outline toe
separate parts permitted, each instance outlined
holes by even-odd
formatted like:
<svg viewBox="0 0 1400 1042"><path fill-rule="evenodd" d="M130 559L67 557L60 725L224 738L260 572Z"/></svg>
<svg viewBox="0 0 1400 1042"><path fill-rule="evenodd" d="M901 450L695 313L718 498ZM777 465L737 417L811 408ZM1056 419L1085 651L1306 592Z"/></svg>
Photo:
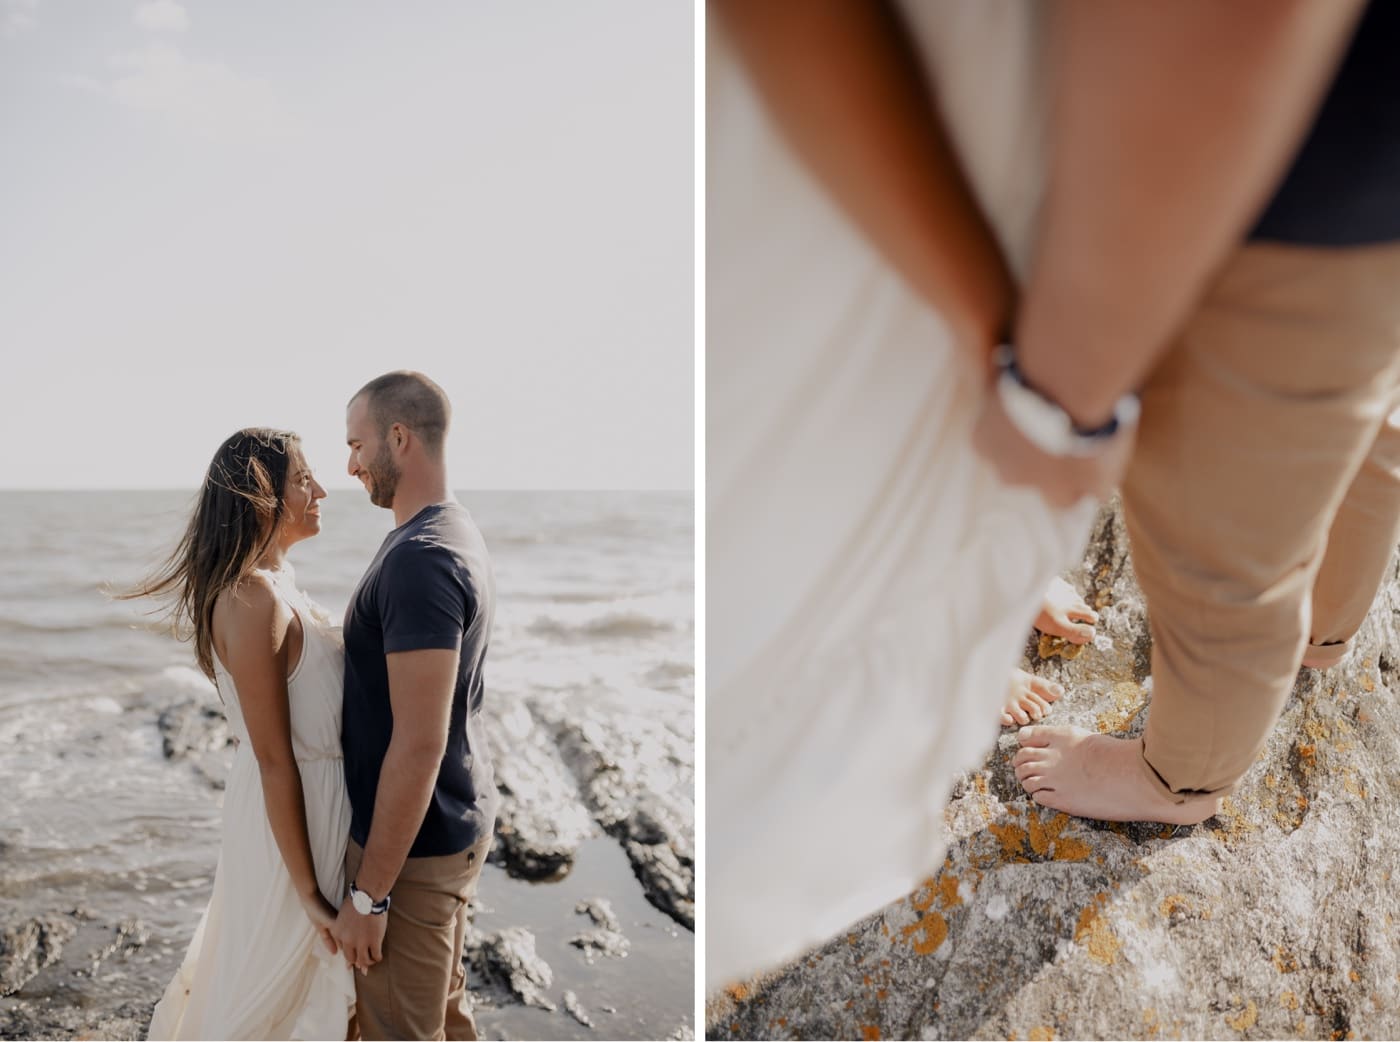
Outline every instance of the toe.
<svg viewBox="0 0 1400 1042"><path fill-rule="evenodd" d="M1010 714L1004 708L1000 714L1000 721L1003 726L1011 726L1015 723Z"/></svg>
<svg viewBox="0 0 1400 1042"><path fill-rule="evenodd" d="M1082 623L1066 623L1065 639L1074 644L1087 644L1095 638L1095 628Z"/></svg>
<svg viewBox="0 0 1400 1042"><path fill-rule="evenodd" d="M1036 677L1031 681L1031 689L1034 695L1046 703L1058 700L1065 693L1062 685Z"/></svg>
<svg viewBox="0 0 1400 1042"><path fill-rule="evenodd" d="M1050 744L1048 735L1044 734L1043 729L1039 727L1024 727L1017 733L1018 741L1022 746L1045 747Z"/></svg>

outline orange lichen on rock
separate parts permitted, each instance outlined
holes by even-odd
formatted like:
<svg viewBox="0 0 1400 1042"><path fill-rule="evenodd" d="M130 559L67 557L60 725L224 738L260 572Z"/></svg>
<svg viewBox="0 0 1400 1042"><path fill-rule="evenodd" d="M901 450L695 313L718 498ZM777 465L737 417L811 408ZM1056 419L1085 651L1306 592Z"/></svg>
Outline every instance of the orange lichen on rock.
<svg viewBox="0 0 1400 1042"><path fill-rule="evenodd" d="M1146 703L1146 698L1140 686L1132 681L1123 681L1113 685L1109 693L1112 700L1112 707L1096 715L1096 725L1102 733L1115 733L1127 730L1133 719Z"/></svg>
<svg viewBox="0 0 1400 1042"><path fill-rule="evenodd" d="M1291 990L1285 990L1280 997L1280 1003L1282 1007L1291 1011L1299 1010L1300 1002L1296 993Z"/></svg>
<svg viewBox="0 0 1400 1042"><path fill-rule="evenodd" d="M1355 777L1354 773L1349 767L1345 772L1342 779L1343 786L1347 792L1362 799L1367 798L1368 793L1364 785L1358 782Z"/></svg>
<svg viewBox="0 0 1400 1042"><path fill-rule="evenodd" d="M1143 1010L1143 1021L1144 1025L1143 1030L1146 1034L1158 1035L1161 1031L1161 1026L1158 1015L1155 1007L1149 1007Z"/></svg>
<svg viewBox="0 0 1400 1042"><path fill-rule="evenodd" d="M1271 960L1276 969L1281 973L1293 973L1299 969L1299 963L1295 956L1285 951L1282 947L1278 947Z"/></svg>
<svg viewBox="0 0 1400 1042"><path fill-rule="evenodd" d="M1361 684L1364 690L1368 692L1374 692L1376 686L1369 674L1362 675Z"/></svg>
<svg viewBox="0 0 1400 1042"><path fill-rule="evenodd" d="M919 920L902 928L901 936L912 943L915 953L922 955L932 954L946 940L948 933L947 922L939 912L929 911Z"/></svg>
<svg viewBox="0 0 1400 1042"><path fill-rule="evenodd" d="M882 1037L879 1027L874 1025L862 1025L861 1029L862 1033L863 1040L880 1040Z"/></svg>
<svg viewBox="0 0 1400 1042"><path fill-rule="evenodd" d="M1082 910L1075 928L1074 941L1084 946L1090 958L1103 965L1110 965L1115 961L1123 944L1099 911L1107 899L1107 894L1101 893L1094 897L1094 903Z"/></svg>
<svg viewBox="0 0 1400 1042"><path fill-rule="evenodd" d="M1055 1038L1055 1033L1053 1028L1048 1026L1038 1026L1031 1029L1027 1037L1030 1042L1052 1042Z"/></svg>
<svg viewBox="0 0 1400 1042"><path fill-rule="evenodd" d="M1040 658L1047 661L1052 658L1058 657L1068 661L1077 658L1087 645L1073 644L1064 638L1047 634L1040 634L1037 651Z"/></svg>
<svg viewBox="0 0 1400 1042"><path fill-rule="evenodd" d="M1029 859L1023 853L1028 843L1028 837L1025 829L1012 821L1004 823L992 822L987 829L1000 842L1002 859L1015 862L1023 862Z"/></svg>
<svg viewBox="0 0 1400 1042"><path fill-rule="evenodd" d="M736 1002L743 1002L747 1000L750 993L747 985L741 983L727 986L725 990L730 997Z"/></svg>
<svg viewBox="0 0 1400 1042"><path fill-rule="evenodd" d="M1158 908L1159 914L1165 918L1171 918L1176 915L1186 915L1194 910L1188 898L1181 894L1171 894L1162 899Z"/></svg>
<svg viewBox="0 0 1400 1042"><path fill-rule="evenodd" d="M1255 1001L1249 1000L1244 1010L1234 1016L1226 1015L1225 1019L1227 1024L1237 1031L1243 1032L1254 1026L1258 1018L1258 1009Z"/></svg>

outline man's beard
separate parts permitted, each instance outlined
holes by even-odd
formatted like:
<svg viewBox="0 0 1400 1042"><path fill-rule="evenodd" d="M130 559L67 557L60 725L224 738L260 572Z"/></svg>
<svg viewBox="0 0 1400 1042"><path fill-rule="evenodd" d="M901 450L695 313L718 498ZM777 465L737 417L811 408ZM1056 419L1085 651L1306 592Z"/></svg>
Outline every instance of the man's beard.
<svg viewBox="0 0 1400 1042"><path fill-rule="evenodd" d="M401 472L394 462L387 444L383 444L368 468L370 500L373 505L384 508L392 508Z"/></svg>

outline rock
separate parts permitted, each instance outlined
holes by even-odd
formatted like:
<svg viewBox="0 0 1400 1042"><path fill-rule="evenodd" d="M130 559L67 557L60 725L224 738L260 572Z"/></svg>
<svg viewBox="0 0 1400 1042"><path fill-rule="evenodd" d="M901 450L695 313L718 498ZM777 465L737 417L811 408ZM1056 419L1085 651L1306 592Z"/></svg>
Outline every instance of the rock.
<svg viewBox="0 0 1400 1042"><path fill-rule="evenodd" d="M122 921L114 928L114 935L111 940L97 948L92 954L89 974L95 973L103 961L115 955L125 958L144 947L150 936L150 927L140 919L130 918Z"/></svg>
<svg viewBox="0 0 1400 1042"><path fill-rule="evenodd" d="M579 902L575 908L575 913L588 916L596 924L607 930L616 931L620 930L620 924L610 902L602 897Z"/></svg>
<svg viewBox="0 0 1400 1042"><path fill-rule="evenodd" d="M1009 729L981 768L962 777L946 810L953 841L940 868L912 893L779 970L714 993L706 1004L708 1037L1055 1038L1400 1038L1400 814L1400 575L1394 561L1350 659L1327 673L1304 669L1265 748L1220 815L1194 827L1092 823L1040 808L1020 792L1009 762L1016 745ZM1029 668L1067 685L1051 719L1120 734L1140 731L1150 695L1150 642L1143 599L1133 577L1121 520L1108 508L1101 515L1076 583L1100 613L1099 638L1073 661L1042 659L1028 641Z"/></svg>
<svg viewBox="0 0 1400 1042"><path fill-rule="evenodd" d="M553 984L553 972L547 963L537 955L534 936L530 931L520 927L507 927L480 940L467 942L467 953L480 973L493 983L505 986L517 999L525 1004L552 1011L558 1008L544 993Z"/></svg>
<svg viewBox="0 0 1400 1042"><path fill-rule="evenodd" d="M668 1038L668 1042L693 1042L695 1037L694 1031L688 1023L682 1023Z"/></svg>
<svg viewBox="0 0 1400 1042"><path fill-rule="evenodd" d="M591 703L573 707L567 716L558 706L545 708L565 762L577 780L584 800L601 826L622 844L650 902L689 929L694 930L694 718L679 705L667 712L661 702L653 713Z"/></svg>
<svg viewBox="0 0 1400 1042"><path fill-rule="evenodd" d="M627 956L631 944L626 937L616 930L602 929L594 929L572 937L568 943L583 950L586 960L591 963L597 954L620 958Z"/></svg>
<svg viewBox="0 0 1400 1042"><path fill-rule="evenodd" d="M554 737L537 724L523 700L499 700L491 704L492 719L486 731L495 766L495 780L501 799L491 860L521 879L545 879L568 872L581 843L598 834L591 815L579 796L577 785L554 749Z"/></svg>
<svg viewBox="0 0 1400 1042"><path fill-rule="evenodd" d="M0 997L15 994L45 967L57 961L61 956L64 944L72 938L77 928L72 922L57 916L43 916L0 929Z"/></svg>
<svg viewBox="0 0 1400 1042"><path fill-rule="evenodd" d="M162 736L163 753L167 759L181 760L222 749L232 742L224 712L220 706L191 699L171 704L160 712L157 723Z"/></svg>
<svg viewBox="0 0 1400 1042"><path fill-rule="evenodd" d="M593 1024L573 991L565 991L563 997L563 1004L566 1011L581 1025L592 1028Z"/></svg>
<svg viewBox="0 0 1400 1042"><path fill-rule="evenodd" d="M118 1003L113 1009L103 1012L87 1008L82 1004L46 1002L42 1005L21 1002L0 1012L0 1039L140 1039L146 1037L154 1004L153 999L150 1003L130 1001Z"/></svg>

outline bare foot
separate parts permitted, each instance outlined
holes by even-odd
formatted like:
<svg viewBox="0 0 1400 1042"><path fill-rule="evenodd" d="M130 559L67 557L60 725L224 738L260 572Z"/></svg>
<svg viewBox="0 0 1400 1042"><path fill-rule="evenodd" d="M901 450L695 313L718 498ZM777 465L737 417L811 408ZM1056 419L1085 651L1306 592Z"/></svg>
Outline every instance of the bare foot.
<svg viewBox="0 0 1400 1042"><path fill-rule="evenodd" d="M1091 609L1071 584L1056 576L1047 588L1041 611L1034 623L1034 627L1042 633L1061 637L1074 644L1087 644L1094 639L1098 614Z"/></svg>
<svg viewBox="0 0 1400 1042"><path fill-rule="evenodd" d="M1051 710L1051 704L1063 697L1064 689L1060 684L1051 682L1019 669L1014 669L1001 713L1002 726L1022 725L1043 719Z"/></svg>
<svg viewBox="0 0 1400 1042"><path fill-rule="evenodd" d="M1193 797L1177 805L1150 784L1142 771L1140 738L1124 739L1071 727L1037 726L1023 728L1017 735L1022 747L1013 758L1018 780L1038 804L1084 818L1111 821L1145 821L1183 825L1196 824L1219 812L1221 799L1208 796Z"/></svg>

